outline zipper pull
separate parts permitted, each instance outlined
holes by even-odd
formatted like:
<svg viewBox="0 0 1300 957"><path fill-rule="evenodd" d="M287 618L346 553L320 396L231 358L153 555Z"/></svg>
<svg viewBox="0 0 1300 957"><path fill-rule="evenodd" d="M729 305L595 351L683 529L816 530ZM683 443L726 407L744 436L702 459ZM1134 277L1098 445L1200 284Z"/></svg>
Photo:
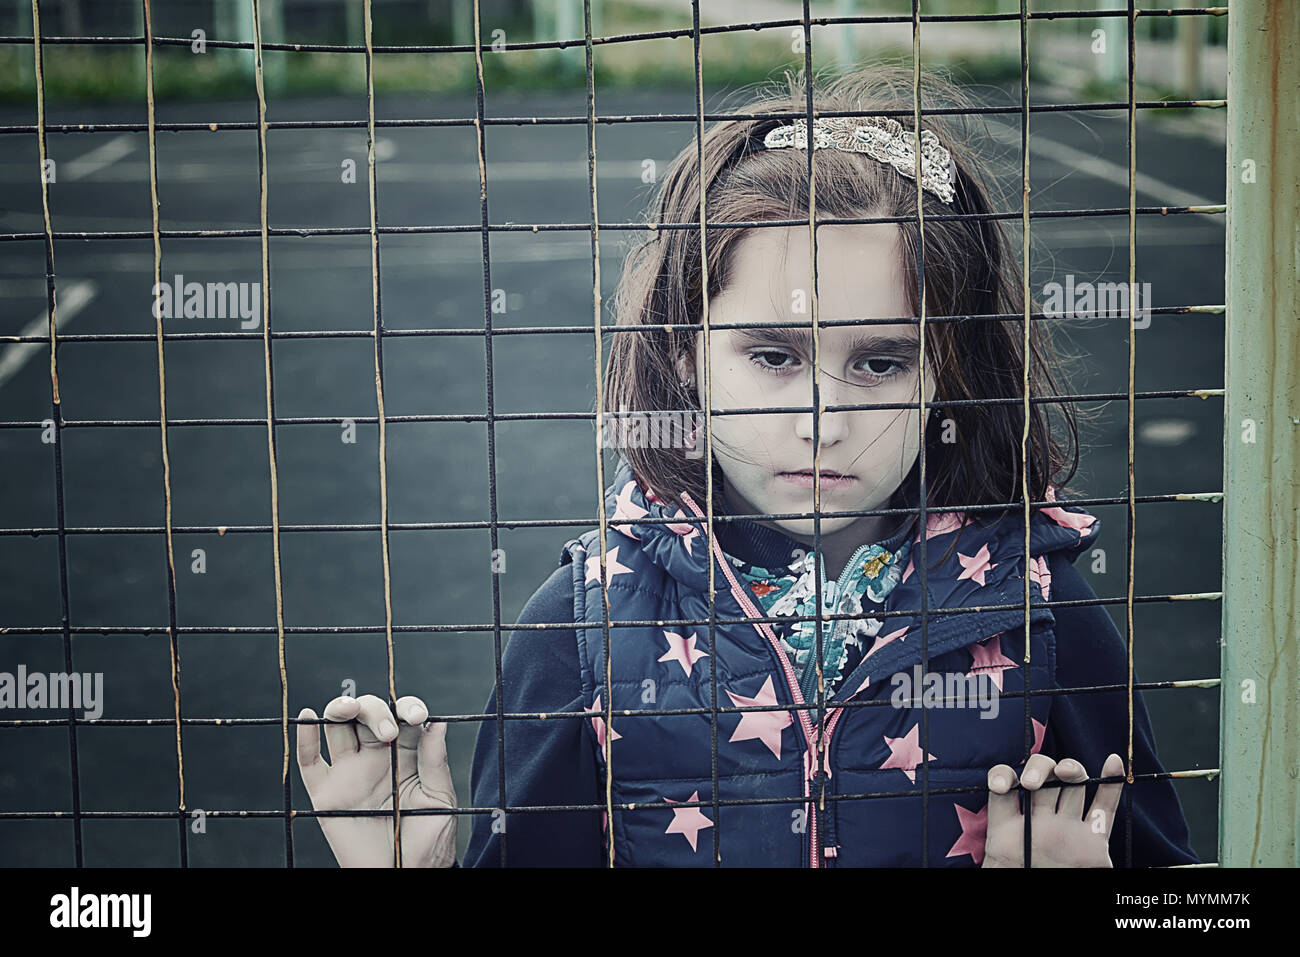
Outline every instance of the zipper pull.
<svg viewBox="0 0 1300 957"><path fill-rule="evenodd" d="M836 606L836 592L837 582L834 580L829 580L824 583L824 605L827 610L833 610Z"/></svg>

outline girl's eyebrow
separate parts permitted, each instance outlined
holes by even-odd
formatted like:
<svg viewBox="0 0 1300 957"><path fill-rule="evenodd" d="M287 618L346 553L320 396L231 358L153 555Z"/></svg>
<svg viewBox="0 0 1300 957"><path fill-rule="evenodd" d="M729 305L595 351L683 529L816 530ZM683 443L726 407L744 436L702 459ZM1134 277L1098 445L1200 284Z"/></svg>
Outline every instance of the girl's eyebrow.
<svg viewBox="0 0 1300 957"><path fill-rule="evenodd" d="M739 346L776 343L807 352L811 352L811 330L773 325L733 330L734 341ZM869 333L861 333L852 338L849 343L849 352L872 350L890 351L906 354L917 352L920 337L911 335L885 335Z"/></svg>

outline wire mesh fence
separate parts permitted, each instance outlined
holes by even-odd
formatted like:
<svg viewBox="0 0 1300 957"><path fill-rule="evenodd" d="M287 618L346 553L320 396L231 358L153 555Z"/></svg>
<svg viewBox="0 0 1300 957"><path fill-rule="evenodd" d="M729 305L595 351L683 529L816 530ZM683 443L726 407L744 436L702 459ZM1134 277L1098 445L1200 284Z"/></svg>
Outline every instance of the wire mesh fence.
<svg viewBox="0 0 1300 957"><path fill-rule="evenodd" d="M0 720L0 733L14 740L20 734L35 735L47 730L41 746L66 733L67 806L40 808L21 785L16 787L0 813L5 828L32 847L46 846L46 855L62 859L63 852L52 849L68 839L73 864L92 864L94 855L87 855L86 831L95 822L174 821L178 864L190 865L193 845L211 820L216 828L226 819L261 821L275 829L285 867L301 863L295 850L305 839L320 857L316 820L367 813L393 819L400 834L412 821L455 814L476 831L491 832L491 862L503 865L511 863L510 836L515 821L529 816L552 820L597 812L601 815L601 859L608 866L637 862L628 823L651 816L666 834L687 836L693 860L719 865L727 859L728 834L745 834L737 816L727 830L727 808L779 808L802 850L797 857L812 867L854 863L851 829L836 837L836 829L851 819L840 820L838 808L895 806L901 794L916 799L908 813L916 820L920 866L933 866L937 858L978 865L982 856L961 843L979 831L961 812L975 817L987 786L956 781L939 762L933 766L930 707L919 707L915 740L901 759L898 748L887 738L890 769L900 775L889 789L857 788L836 781L867 780L854 776L854 767L834 766L829 744L838 721L848 721L847 715L892 705L888 692L854 701L846 682L843 693L831 691L823 641L811 641L816 693L805 699L777 640L774 626L789 626L798 634L806 621L816 635L824 634L823 624L860 621L870 616L880 637L859 663L866 667L896 624L906 622L919 639L921 673L930 673L932 632L964 611L1016 622L998 630L1021 657L982 670L1018 668L1023 675L1023 690L1001 690L998 697L1019 716L1022 765L1044 746L1044 731L1032 708L1034 702L1085 700L1096 695L1119 691L1127 699L1126 740L1112 747L1124 759L1124 827L1118 846L1124 850L1115 865L1133 865L1134 789L1178 780L1215 777L1219 766L1173 766L1134 775L1135 739L1142 746L1141 713L1134 711L1138 692L1157 691L1161 695L1202 695L1197 707L1204 709L1210 691L1210 703L1216 713L1220 678L1208 673L1144 682L1135 681L1135 658L1143 629L1135 624L1145 605L1176 616L1182 607L1204 608L1204 602L1217 602L1222 593L1213 588L1137 591L1134 571L1138 563L1137 519L1139 505L1168 510L1199 510L1195 519L1174 519L1203 524L1223 493L1215 488L1179 488L1175 492L1137 494L1138 410L1140 404L1187 405L1192 399L1218 401L1225 392L1208 382L1171 384L1169 375L1157 378L1167 387L1138 389L1137 347L1144 320L1188 317L1188 322L1215 323L1225 307L1213 301L1177 301L1178 295L1163 296L1174 304L1155 306L1134 291L1140 289L1137 272L1139 223L1185 222L1189 232L1220 221L1227 208L1183 190L1176 205L1139 205L1138 193L1155 191L1137 167L1137 122L1143 112L1223 110L1224 99L1138 99L1135 72L1137 67L1137 23L1149 17L1170 19L1227 17L1227 7L1197 7L1177 10L1141 10L1130 0L1126 8L1031 11L1023 1L1018 11L956 14L946 7L939 13L924 12L922 4L913 1L910 12L814 17L806 0L798 16L710 25L702 23L698 0L691 5L689 27L601 36L593 30L593 5L585 4L576 36L518 43L492 36L478 3L473 4L473 40L468 43L381 46L374 43L376 5L363 3L359 43L301 44L263 39L264 4L251 0L247 10L252 40L204 40L211 47L252 52L257 111L254 118L203 119L191 107L167 120L155 94L156 55L165 47L190 47L196 38L156 36L151 3L141 2L141 36L47 36L42 26L49 4L31 3L31 34L0 38L1 43L30 49L36 91L34 123L6 123L0 132L10 142L26 138L36 141L40 178L39 229L6 229L0 238L9 250L39 249L43 261L46 310L38 327L5 336L0 368L16 370L0 378L0 386L38 349L48 413L0 422L18 461L18 444L34 437L41 443L23 454L38 462L47 454L53 480L46 483L51 501L16 495L15 504L32 503L31 515L50 514L50 521L17 522L0 531L11 546L9 562L37 565L36 552L21 553L14 543L27 538L56 545L57 593L54 600L58 624L5 624L5 642L17 642L19 635L58 642L57 656L49 643L39 650L69 677L84 673L83 656L102 663L110 677L114 668L112 651L99 646L139 639L152 650L165 637L168 652L165 672L153 674L154 690L165 688L170 713L158 713L158 698L142 696L140 717L76 716L87 708L60 699L60 716ZM912 76L911 108L874 111L901 124L903 130L924 129L933 120L975 117L993 125L1017 156L1014 182L1020 202L1009 208L944 211L925 198L925 182L934 180L924 165L922 150L913 149L906 159L915 164L909 177L904 165L892 164L907 189L914 190L912 211L904 215L820 216L816 197L832 187L818 175L824 151L804 148L807 180L798 187L808 200L800 214L785 218L709 217L708 190L717 171L706 164L707 125L749 121L808 124L836 117L856 121L864 118L855 112L815 109L812 85L804 85L802 109L758 113L711 112L705 108L706 40L750 31L774 31L791 38L806 76L814 73L816 41L825 36L829 45L840 30L888 24L901 25L910 31ZM816 476L804 485L811 490L812 510L795 513L757 511L747 518L783 523L786 529L811 518L809 535L812 555L810 613L775 614L737 581L733 556L724 552L718 538L747 517L728 495L731 508L720 510L722 490L715 468L698 468L704 493L671 501L677 512L652 518L625 499L616 512L606 506L617 461L606 438L628 409L609 409L606 348L616 352L618 337L635 337L644 344L660 334L697 336L702 342L698 406L640 410L697 415L702 426L702 461L715 463L715 454L726 456L714 432L731 418L805 414L814 474L827 468L822 431L835 417L829 413L898 412L914 428L916 498L903 506L890 497L873 507L824 507L831 487ZM801 237L807 235L811 285L806 292L806 308L795 310L802 318L780 322L782 328L810 331L811 404L773 404L773 402L715 410L714 378L727 377L709 360L715 333L755 328L754 323L711 321L711 295L697 295L720 281L706 271L682 283L696 290L700 321L672 321L672 329L657 320L610 324L607 305L609 273L602 273L602 232L626 233L667 244L676 233L680 243L694 244L696 262L712 262L707 250L730 231L761 234L770 229L794 230L794 252L802 256ZM487 733L496 741L488 755L495 766L493 803L462 802L462 807L408 807L403 798L412 796L407 788L399 787L399 768L392 768L389 803L371 811L314 809L294 768L297 727L329 724L327 720L296 716L304 705L319 704L305 692L290 694L292 645L303 639L301 668L331 641L343 641L371 656L369 674L343 680L343 691L371 691L397 707L400 685L409 694L412 684L439 666L438 653L450 653L460 670L452 677L432 679L428 696L433 718L452 729ZM1053 497L1038 497L1033 490L1050 482L1041 467L1037 475L1033 443L1042 440L1029 424L1054 405L1119 405L1126 423L1124 494L1069 497L1069 507L1124 510L1124 594L1053 600L1048 593L1046 570L1031 558L1031 516L1055 511L1059 527L1070 527L1072 513L1063 511ZM1036 340L1030 341L1035 324L1046 325L1063 318L1057 306L1042 302L1051 292L1046 287L1040 295L1031 275L1031 229L1123 218L1128 284L1122 312L1114 312L1109 336L1119 324L1124 335L1123 387L1096 391L1030 389ZM600 217L597 132L664 124L690 125L695 160L676 167L696 178L675 184L697 203L696 218L687 222L605 221ZM93 132L95 138L144 133L146 139L149 224L147 229L57 229L53 195L60 189L59 171L69 183L68 165L48 145L52 135ZM917 241L913 314L824 318L819 311L829 293L819 289L819 248L828 227L877 225L915 226ZM1031 207L1031 155L1034 155L1033 118L1114 113L1126 120L1123 203ZM255 227L166 226L168 203L162 199L168 165L160 160L160 133L207 139L241 136L256 173ZM822 521L849 519L877 520L857 528L882 528L915 515L919 532L913 542L919 607L886 607L868 614L860 610L840 613L839 595L827 595L827 588L838 584L818 573L815 557L825 555ZM992 229L996 223L1019 228L1020 311L930 315L933 299L926 281L927 231L942 230L944 224L973 223L976 230ZM565 222L495 221L489 214L489 187L497 170L509 190L513 175L536 189L536 169L515 173L510 166L519 155L488 150L489 140L497 133L532 127L556 127L558 136L570 130L583 134L586 174L583 183L584 215ZM334 157L321 161L343 184L365 184L364 224L275 226L273 213L276 186L272 135L288 137L293 131L365 131L364 159ZM125 122L50 122L44 90L44 55L53 47L90 45L138 45L144 64L146 117ZM1126 43L1126 101L1032 103L1030 27L1036 22L1094 21ZM949 25L989 28L1006 25L1017 34L1018 103L954 107L922 105L922 70L928 33ZM492 277L501 241L535 237L560 242L568 233L589 234L589 245L580 235L571 245L583 247L592 269L587 304L591 311L591 323L548 324L499 318L510 315L511 289ZM1021 551L998 557L1010 566L1019 561L1023 570L1013 581L1018 594L1012 602L983 599L958 606L931 603L932 591L926 581L938 546L928 540L949 531L944 522L958 512L975 517L1013 512L1019 519ZM927 454L936 454L928 431L946 422L977 423L980 415L994 409L1003 421L1016 422L1018 486L1013 497L998 502L944 501L942 504L921 505L932 500ZM89 291L77 282L62 283L55 252L79 244L147 244L152 331L65 332L67 313L79 310ZM690 542L693 535L702 547L705 581L699 584L708 598L707 615L663 618L620 619L610 614L620 567L617 546L624 543L626 556L636 535L662 542L668 535L654 532L655 525ZM527 590L504 595L506 557L516 553L507 536L523 532L537 536L519 549L553 561L556 528L586 529L593 525L588 506L594 501L596 513L595 549L587 559L583 583L574 578L577 592L595 580L601 611L572 621L510 622L505 606L526 596L535 584L527 583ZM840 329L915 326L918 358L916 400L828 402L823 394L820 341ZM1041 609L1123 608L1127 681L1038 686L1035 675L1045 675L1046 663L1031 656L1031 620L1043 621ZM524 803L509 801L509 782L519 752L511 752L507 743L507 724L555 727L566 722L580 724L597 769L601 800L597 803ZM692 44L693 82L690 109L636 115L597 112L598 54L655 41L679 40ZM155 593L149 615L140 614L136 621L77 619L78 594L72 589L74 555L85 541L139 536L138 557L149 556L154 572L166 571L165 605ZM564 702L544 713L512 712L507 706L506 635L546 634L548 630L584 631L597 644L587 664L594 687L582 687L583 698ZM702 787L656 801L629 800L619 775L619 749L613 746L643 722L696 719L695 734L708 733L709 774ZM584 48L586 115L529 115L527 108L504 116L488 116L490 93L485 82L488 57L509 56L513 51ZM270 119L272 102L267 93L267 55L313 52L363 59L365 66L364 118ZM64 494L73 478L64 451L76 448L75 435L95 435L97 443L143 442L145 436L155 436L158 469L146 478L146 469L112 477L94 475L96 481L109 484L119 496L151 487L161 501L161 521L148 509L139 510L142 520L133 524L70 520L72 500ZM593 467L575 487L585 489L564 499L561 510L580 513L580 518L516 518L505 514L500 501L509 494L500 484L499 435L532 438L527 452L570 477L577 468L589 469L569 460L571 441L548 452L536 436L541 428L566 424L580 437L595 432ZM457 221L457 215L430 214L428 203L413 216L401 209L403 196L420 191L405 180L381 214L381 190L386 170L391 168L380 131L428 131L472 139L472 150L459 140L452 163L470 174L457 182L458 211L477 209L477 223ZM929 336L943 341L944 326L1015 328L1023 359L1010 370L1016 373L1016 392L1002 396L927 397L927 383L944 370L930 369ZM376 108L375 80L378 62L385 56L418 55L434 58L470 54L476 67L472 116L424 117L382 115L382 100ZM224 451L242 464L259 455L266 495L259 490L251 499L246 488L222 502L230 513L252 516L264 504L261 517L229 524L172 522L178 492L176 447L190 454L219 429L239 434ZM324 352L298 354L292 365L283 359L296 345L362 340L367 362L365 368L341 363L331 367L347 370L355 387L358 373L373 379L372 404L362 415L285 414L277 411L277 372L288 368L296 377L304 364L319 360ZM635 629L671 633L683 643L680 649L669 639L668 671L678 666L692 679L696 650L683 644L688 630L696 630L708 659L697 683L704 704L679 707L642 698L649 707L628 707L626 697L616 707L621 678L614 667L621 632L636 636ZM98 768L94 785L99 794L112 775L165 760L174 769L169 806L154 811L135 807L88 808L82 769L100 728L156 729L156 734L117 770ZM407 305L395 323L391 305L386 321L384 291L393 288L385 277L394 259L402 266L427 265L429 258L460 259L462 289L475 286L465 278L481 268L478 314L471 321L454 305L437 314L437 324L410 323ZM352 515L362 511L355 503L378 504L362 521L283 521L282 514L293 506L292 497L327 481L326 470L338 466L330 456L310 451L312 443L322 444L328 430L332 444L353 445L359 429L368 437L373 426L374 457L364 492L341 491L336 499ZM261 806L201 807L192 788L187 792L187 767L209 790L213 785L214 770L188 757L210 728L213 734L233 736L243 729L257 735L216 746L223 762L216 777L239 774L269 780L269 766L239 757L243 746L265 756L269 739L265 735L275 732L280 752L280 773L274 792L258 790ZM724 795L739 772L718 757L730 730L732 743L742 734L735 722L753 722L750 741L757 751L773 733L777 760L789 763L790 735L782 742L782 729L795 724L795 761L801 751L803 790L774 796L757 787L753 796ZM206 575L209 553L229 536L251 542L222 561L256 560L271 601L258 600L253 614L236 598L242 579L228 569L222 606L232 617L206 623L185 624L186 579ZM243 415L204 414L202 403L186 402L194 413L172 417L167 406L178 375L199 377L210 391L238 353L213 360L214 369L202 371L204 360L189 347L233 348L243 342L256 353L256 379L247 375L247 367L236 376L240 390L257 386L242 404ZM517 399L523 396L537 405L551 404L548 383L517 382L528 375L529 356L566 355L556 366L564 376L580 376L583 362L589 362L596 406L591 411L499 411L498 400L504 390ZM473 349L484 364L482 404L478 411L389 412L394 368L403 381L401 408L426 408L429 368L452 373L450 366L468 361ZM253 264L253 281L229 281L237 270L225 270L215 292L210 281L195 294L182 274L167 275L163 244L200 243L204 252L242 243L241 269ZM742 696L722 654L727 635L752 626L752 632L768 638L781 670L771 669L779 691L758 689L761 682L749 680ZM312 259L319 244L356 237L350 246L337 246L355 270L364 261L363 281L348 280L348 310L364 307L369 323L361 328L342 323L331 329L329 317L314 310L328 307L330 294L343 295ZM129 401L95 404L92 391L77 393L76 372L92 375L97 349L132 349L128 376L117 383ZM302 577L301 569L325 560L328 547L321 543L347 535L378 569L359 582L347 573ZM294 280L298 288L320 282L327 292L305 303L271 298L278 251L291 263L299 243L312 248L298 268L310 278ZM482 713L442 714L436 690L479 681L492 670L498 691ZM429 460L403 454L423 441L449 443L445 438L431 438L440 426L479 429L483 445L468 443L439 459L447 470L438 474L419 474ZM460 493L455 510L487 517L452 521L394 521L391 495L406 514L421 495L445 504ZM246 681L261 681L258 701L273 685L279 714L239 714L248 709L223 697L248 695ZM64 397L74 394L82 408L144 409L145 396L157 395L156 413L118 412L64 418ZM239 330L176 331L174 319L218 318L211 313L219 305L221 319L239 320ZM127 553L107 550L91 559L90 567L105 581L114 580L115 563ZM193 469L181 472L188 514L197 514L194 489L211 488L212 478L197 482ZM482 579L459 581L438 595L441 582L455 581L455 571L465 566L486 566L489 587L481 591ZM311 403L329 402L337 394L332 383L319 383L307 402L296 400L289 405L314 413ZM512 453L510 483L527 487L531 470L521 455ZM247 213L250 197L236 189L221 192L208 211L216 211L222 203L242 204ZM80 484L94 471L95 455L79 449ZM257 644L247 663L228 650L241 638ZM986 551L965 577L984 579L978 565L990 573L996 565ZM933 797L950 818L938 838L934 834ZM742 615L721 614L715 598L730 593ZM491 620L465 623L464 608L490 608ZM182 663L202 662L203 671L188 682L182 681ZM123 304L138 313L141 295L132 287L122 294ZM1071 162L1084 154L1077 148L1055 144L1060 159ZM291 458L292 492L281 496L286 457ZM239 666L256 661L261 669L256 680L240 673ZM1066 318L1096 317L1102 313L1095 303ZM426 535L438 537L438 546L402 545ZM1089 785L1103 778L1100 767L1086 767ZM984 636L961 645L990 651ZM325 684L315 679L311 689L339 685L337 671ZM37 831L36 821L58 822L62 828ZM184 207L187 190L169 194L178 207ZM1032 863L1029 833L1024 837L1024 863ZM433 367L410 357L440 354ZM389 301L410 302L410 286ZM337 663L339 651L327 650L320 658ZM937 405L946 419L932 424L931 413ZM142 789L123 788L117 794L143 796ZM960 824L957 842L947 833L951 825ZM524 246L508 247L527 262ZM392 210L405 224L386 222ZM662 503L660 496L644 498L645 505ZM511 376L494 371L510 362ZM1152 435L1173 419L1158 420ZM310 433L311 438L289 439L289 434ZM346 609L332 624L328 613ZM473 642L473 650L462 651L460 642ZM628 496L627 489L612 488L612 494ZM1111 522L1109 542L1119 539ZM640 182L659 185L653 174ZM43 569L36 580L44 582L50 577ZM1072 305L1071 292L1057 290ZM274 321L288 313L286 326ZM1214 855L1202 853L1201 859L1210 863ZM184 670L194 676L197 663ZM354 387L348 390L349 401L357 394ZM1088 556L1096 569L1096 551ZM444 303L456 301L454 296L443 296ZM105 854L106 843L93 845ZM112 152L100 160L113 163ZM533 345L531 339L545 341L545 346ZM233 472L233 482L247 481ZM420 622L419 611L431 612Z"/></svg>

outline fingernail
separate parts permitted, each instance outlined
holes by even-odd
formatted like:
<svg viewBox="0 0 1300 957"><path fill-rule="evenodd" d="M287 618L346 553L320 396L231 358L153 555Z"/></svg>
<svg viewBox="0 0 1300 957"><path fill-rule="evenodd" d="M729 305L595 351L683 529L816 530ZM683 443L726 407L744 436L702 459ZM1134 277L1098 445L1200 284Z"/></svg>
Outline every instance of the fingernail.
<svg viewBox="0 0 1300 957"><path fill-rule="evenodd" d="M1005 777L1001 775L997 775L992 778L992 785L999 790L1006 788L1007 784Z"/></svg>
<svg viewBox="0 0 1300 957"><path fill-rule="evenodd" d="M1037 771L1032 771L1022 776L1022 782L1029 786L1036 786L1039 782L1039 775Z"/></svg>
<svg viewBox="0 0 1300 957"><path fill-rule="evenodd" d="M388 720L384 720L379 727L379 731L380 737L385 738L395 734L396 730L395 726Z"/></svg>

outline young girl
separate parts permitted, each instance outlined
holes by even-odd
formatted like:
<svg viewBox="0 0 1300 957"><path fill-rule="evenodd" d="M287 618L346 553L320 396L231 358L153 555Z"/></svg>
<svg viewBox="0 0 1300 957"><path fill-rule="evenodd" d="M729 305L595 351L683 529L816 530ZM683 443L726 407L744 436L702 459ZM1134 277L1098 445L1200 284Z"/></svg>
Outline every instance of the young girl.
<svg viewBox="0 0 1300 957"><path fill-rule="evenodd" d="M613 335L604 409L713 414L681 449L631 429L607 492L605 550L598 527L564 544L558 568L524 606L520 623L561 623L569 628L516 630L485 712L531 716L481 723L473 763L473 828L464 865L1022 866L1027 816L1033 866L1159 866L1196 862L1175 790L1163 774L1140 693L1133 698L1133 782L1124 785L1129 716L1125 691L1060 693L1059 689L1127 684L1126 645L1100 605L1043 605L1097 598L1071 562L1096 542L1100 523L1080 507L1034 508L1026 537L1021 483L1026 467L1031 501L1058 501L1077 464L1075 421L1068 407L1030 405L1026 462L1022 461L1024 362L1032 397L1062 394L1043 323L1033 321L1025 357L1020 269L996 219L939 217L993 211L980 158L939 115L921 123L924 254L917 222L911 72L870 70L815 91L815 206L818 219L900 218L897 222L828 224L818 229L815 294L807 226L713 226L809 218L805 120L805 95L798 83L740 109L763 118L719 123L703 137L709 336L704 325L696 143L680 152L665 176L652 222L696 227L656 230L628 261L617 299L618 324L655 327ZM299 724L299 766L317 810L391 808L390 743L396 739L401 809L456 807L441 725L417 697L398 699L396 719L379 697L334 699L324 711L332 766L322 761L316 726ZM318 818L340 864L392 865L391 818ZM455 866L455 815L402 816L403 865ZM845 408L813 418L813 295L817 296L820 405ZM926 363L921 376L918 271L923 260ZM922 537L919 515L922 464L931 511ZM956 92L928 78L922 101L932 107L931 88L962 104ZM1062 414L1070 443L1059 444L1048 415ZM1025 649L1025 575L1029 575L1029 654Z"/></svg>

